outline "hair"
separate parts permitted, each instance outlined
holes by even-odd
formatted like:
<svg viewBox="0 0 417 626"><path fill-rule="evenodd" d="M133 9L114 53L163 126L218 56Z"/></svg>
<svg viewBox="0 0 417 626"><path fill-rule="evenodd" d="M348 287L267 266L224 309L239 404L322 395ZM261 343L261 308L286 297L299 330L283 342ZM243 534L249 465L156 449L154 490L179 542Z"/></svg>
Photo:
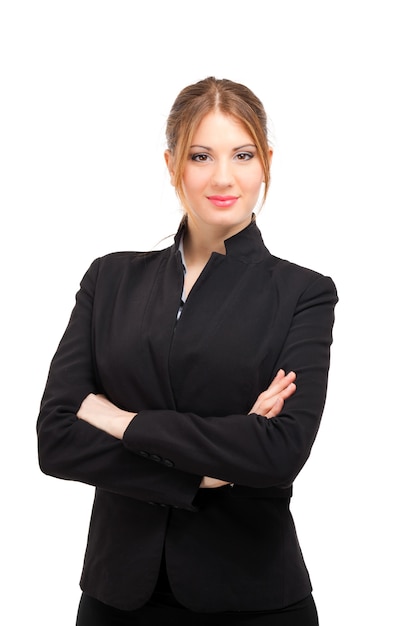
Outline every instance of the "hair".
<svg viewBox="0 0 417 626"><path fill-rule="evenodd" d="M208 77L182 89L175 100L168 117L166 128L166 134L167 146L172 156L175 170L173 183L180 200L185 208L186 204L182 180L185 167L193 137L202 119L209 113L216 110L233 117L239 121L249 133L259 153L264 173L264 190L262 204L265 202L270 183L270 171L269 146L267 126L267 117L263 104L249 88L242 84L226 79L217 79L213 77Z"/></svg>

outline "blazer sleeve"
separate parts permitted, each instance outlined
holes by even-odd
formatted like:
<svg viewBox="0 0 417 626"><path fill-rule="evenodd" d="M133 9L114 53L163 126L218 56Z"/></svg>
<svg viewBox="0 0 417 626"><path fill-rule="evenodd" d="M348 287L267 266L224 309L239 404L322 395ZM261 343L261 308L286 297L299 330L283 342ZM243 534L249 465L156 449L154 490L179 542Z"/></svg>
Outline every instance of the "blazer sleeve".
<svg viewBox="0 0 417 626"><path fill-rule="evenodd" d="M162 458L158 464L146 458L130 453L121 441L77 418L77 412L84 398L90 393L98 393L94 367L92 325L92 311L99 260L96 260L84 276L76 297L76 303L71 315L69 323L52 360L37 422L38 448L40 468L44 473L63 479L79 481L112 492L148 502L155 502L195 510L192 503L201 482L201 477L172 466L170 462Z"/></svg>
<svg viewBox="0 0 417 626"><path fill-rule="evenodd" d="M325 403L334 319L334 310L338 297L332 278L317 275L298 298L283 348L277 353L275 373L280 368L297 373L297 389L294 395L286 401L283 410L276 418L268 419L257 414L202 417L193 413L181 413L169 410L143 410L132 420L124 435L124 446L134 452L145 451L150 454L170 459L174 465L182 471L215 477L240 485L257 488L290 486L308 458L318 430ZM271 336L271 350L275 339Z"/></svg>

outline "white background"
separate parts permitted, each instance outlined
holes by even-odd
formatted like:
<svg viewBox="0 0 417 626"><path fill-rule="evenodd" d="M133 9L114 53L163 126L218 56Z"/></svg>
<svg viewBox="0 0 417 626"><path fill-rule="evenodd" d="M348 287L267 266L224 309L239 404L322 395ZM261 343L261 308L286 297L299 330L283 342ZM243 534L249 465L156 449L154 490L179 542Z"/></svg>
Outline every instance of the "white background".
<svg viewBox="0 0 417 626"><path fill-rule="evenodd" d="M35 423L50 360L67 322L81 276L95 257L117 249L148 249L175 230L181 215L163 163L164 126L172 101L183 86L212 74L248 84L262 100L269 114L275 154L272 191L258 221L268 247L275 254L333 276L339 291L328 399L321 429L310 459L296 482L293 509L302 547L311 574L322 626L416 625L415 600L415 421L416 417L415 250L417 110L416 83L416 21L413 1L328 1L212 0L206 3L191 1L5 0L0 5L0 83L1 233L2 477L1 554L3 615L11 611L7 625L31 623L47 626L73 626L79 594L78 585L94 489L44 476L37 465Z"/></svg>

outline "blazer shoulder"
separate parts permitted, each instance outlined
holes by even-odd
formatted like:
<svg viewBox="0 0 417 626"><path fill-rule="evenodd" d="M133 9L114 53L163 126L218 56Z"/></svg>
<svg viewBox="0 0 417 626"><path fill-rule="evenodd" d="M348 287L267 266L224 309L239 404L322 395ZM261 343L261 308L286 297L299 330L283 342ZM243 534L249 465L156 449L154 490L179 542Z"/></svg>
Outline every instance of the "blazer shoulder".
<svg viewBox="0 0 417 626"><path fill-rule="evenodd" d="M110 252L94 259L91 264L87 272L91 270L99 272L115 270L118 271L122 271L128 268L143 264L146 265L153 262L157 262L166 256L168 252L168 248L163 250L149 251L118 251Z"/></svg>
<svg viewBox="0 0 417 626"><path fill-rule="evenodd" d="M151 251L120 251L110 252L94 259L91 263L84 275L81 281L81 287L94 290L95 286L102 285L109 288L111 284L118 284L121 280L144 270L158 269L160 263L167 255L167 249L163 250Z"/></svg>
<svg viewBox="0 0 417 626"><path fill-rule="evenodd" d="M301 292L308 289L313 286L332 291L337 294L336 285L331 277L315 270L301 265L291 261L277 257L272 257L274 261L273 273L275 278L280 284L284 283L287 287L291 286Z"/></svg>
<svg viewBox="0 0 417 626"><path fill-rule="evenodd" d="M110 252L102 256L96 258L93 262L105 267L122 267L126 265L130 265L132 263L139 263L144 260L148 260L159 259L168 253L168 249L163 250L137 251L118 251Z"/></svg>

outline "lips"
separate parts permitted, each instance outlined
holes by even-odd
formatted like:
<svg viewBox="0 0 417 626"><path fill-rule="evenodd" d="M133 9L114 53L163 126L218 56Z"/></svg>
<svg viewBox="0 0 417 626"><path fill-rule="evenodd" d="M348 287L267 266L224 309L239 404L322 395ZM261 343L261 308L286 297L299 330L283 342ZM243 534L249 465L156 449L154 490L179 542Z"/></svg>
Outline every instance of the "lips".
<svg viewBox="0 0 417 626"><path fill-rule="evenodd" d="M238 200L238 196L228 196L212 195L214 196L209 196L208 199L211 203L218 207L226 207L226 208L231 206Z"/></svg>

